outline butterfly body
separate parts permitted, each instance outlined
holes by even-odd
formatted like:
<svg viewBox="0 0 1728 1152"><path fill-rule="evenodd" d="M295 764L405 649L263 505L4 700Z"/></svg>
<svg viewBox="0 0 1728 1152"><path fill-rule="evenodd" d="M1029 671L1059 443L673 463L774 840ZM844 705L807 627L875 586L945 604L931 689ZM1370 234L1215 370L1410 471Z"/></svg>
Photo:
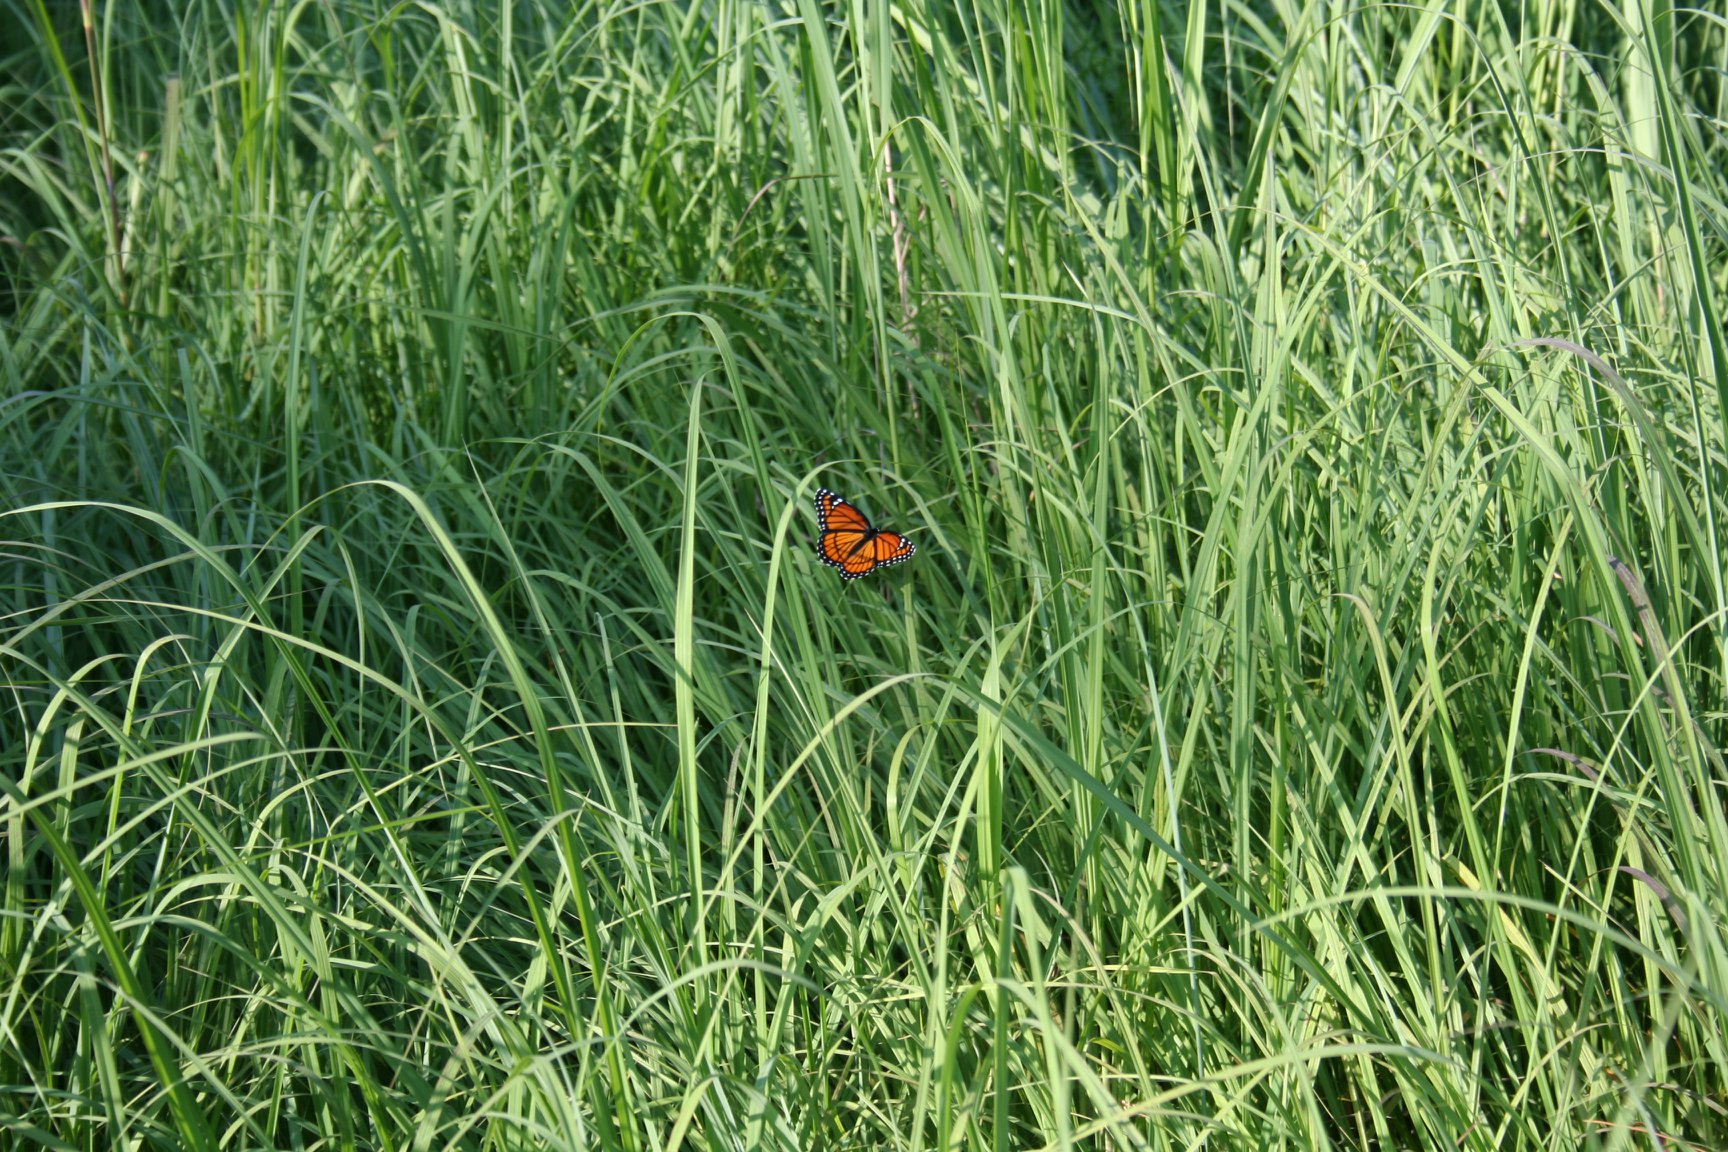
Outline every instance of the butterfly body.
<svg viewBox="0 0 1728 1152"><path fill-rule="evenodd" d="M830 490L822 487L815 496L819 527L818 554L823 562L838 569L845 580L859 579L880 567L904 562L915 553L915 545L901 533L874 527L859 509Z"/></svg>

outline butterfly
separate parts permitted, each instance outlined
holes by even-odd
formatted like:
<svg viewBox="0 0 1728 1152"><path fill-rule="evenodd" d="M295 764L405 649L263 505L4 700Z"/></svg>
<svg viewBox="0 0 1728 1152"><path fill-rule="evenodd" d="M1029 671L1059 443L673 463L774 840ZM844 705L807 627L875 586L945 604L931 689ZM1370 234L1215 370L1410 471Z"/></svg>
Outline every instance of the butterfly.
<svg viewBox="0 0 1728 1152"><path fill-rule="evenodd" d="M860 578L883 566L900 563L910 558L916 550L912 541L900 533L874 527L859 509L830 490L821 487L815 497L819 526L818 555L823 562L839 569L843 578L849 580Z"/></svg>

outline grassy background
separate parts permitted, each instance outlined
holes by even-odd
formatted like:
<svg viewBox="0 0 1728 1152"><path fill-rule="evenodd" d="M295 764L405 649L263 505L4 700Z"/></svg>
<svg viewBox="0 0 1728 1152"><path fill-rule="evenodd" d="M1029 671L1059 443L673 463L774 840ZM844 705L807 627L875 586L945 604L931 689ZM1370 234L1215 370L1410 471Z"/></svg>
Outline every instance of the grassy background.
<svg viewBox="0 0 1728 1152"><path fill-rule="evenodd" d="M115 4L0 1L0 830L0 1146L22 1148L1676 1149L1728 1147L1728 590L1725 586L1728 23L1721 10L1535 0L1522 4L836 2ZM829 484L918 541L914 562L851 585L815 561L810 497Z"/></svg>

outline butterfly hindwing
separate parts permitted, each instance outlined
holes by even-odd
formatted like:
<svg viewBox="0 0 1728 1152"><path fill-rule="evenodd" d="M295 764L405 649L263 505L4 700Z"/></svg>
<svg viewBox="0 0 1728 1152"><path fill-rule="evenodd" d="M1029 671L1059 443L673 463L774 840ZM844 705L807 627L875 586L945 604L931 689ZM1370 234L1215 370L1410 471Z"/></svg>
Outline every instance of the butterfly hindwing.
<svg viewBox="0 0 1728 1152"><path fill-rule="evenodd" d="M915 551L915 547L909 539L900 533L884 530L879 530L873 541L875 561L878 565L887 565L899 563L911 557Z"/></svg>

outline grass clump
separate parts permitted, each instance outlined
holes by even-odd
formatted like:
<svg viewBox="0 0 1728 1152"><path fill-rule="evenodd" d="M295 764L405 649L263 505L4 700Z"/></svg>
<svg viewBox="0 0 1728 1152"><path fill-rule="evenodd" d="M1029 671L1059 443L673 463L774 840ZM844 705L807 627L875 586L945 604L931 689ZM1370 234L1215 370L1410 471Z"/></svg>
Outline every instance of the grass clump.
<svg viewBox="0 0 1728 1152"><path fill-rule="evenodd" d="M1704 8L837 4L87 5L12 2L0 84L0 534L4 554L0 735L0 1142L15 1148L1708 1148L1728 1145L1725 472L1723 17ZM845 585L814 556L811 495L825 483L919 544L912 563Z"/></svg>

